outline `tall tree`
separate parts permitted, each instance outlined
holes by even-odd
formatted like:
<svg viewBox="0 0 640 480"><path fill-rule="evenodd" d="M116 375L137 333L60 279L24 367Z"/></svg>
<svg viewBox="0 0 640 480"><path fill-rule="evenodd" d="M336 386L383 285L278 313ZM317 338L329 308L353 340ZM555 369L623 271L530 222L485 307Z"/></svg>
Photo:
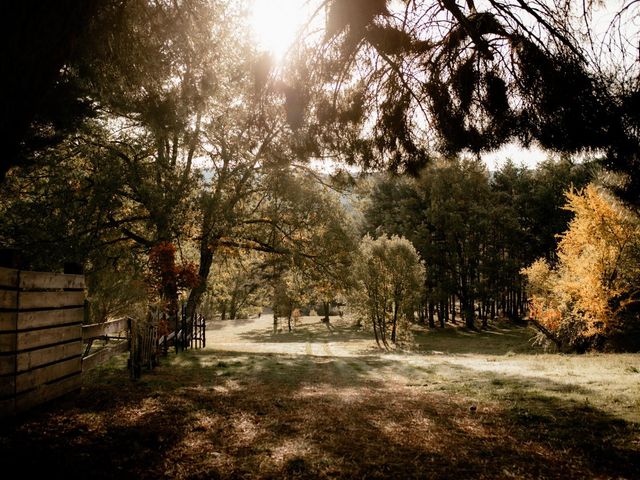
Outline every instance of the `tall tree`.
<svg viewBox="0 0 640 480"><path fill-rule="evenodd" d="M507 162L496 172L489 174L480 162L472 160L435 161L423 170L419 179L395 176L381 177L374 185L365 207L363 232L404 235L414 244L428 266L422 305L422 317L434 327L436 314L443 327L457 301L468 326L473 326L477 313L485 327L489 319L501 314L513 319L525 316L526 302L521 269L540 256L553 258L558 235L566 229L571 216L562 209L565 190L573 186L580 187L590 178L592 170L588 162L578 164L564 158L556 161L548 160L533 170Z"/></svg>

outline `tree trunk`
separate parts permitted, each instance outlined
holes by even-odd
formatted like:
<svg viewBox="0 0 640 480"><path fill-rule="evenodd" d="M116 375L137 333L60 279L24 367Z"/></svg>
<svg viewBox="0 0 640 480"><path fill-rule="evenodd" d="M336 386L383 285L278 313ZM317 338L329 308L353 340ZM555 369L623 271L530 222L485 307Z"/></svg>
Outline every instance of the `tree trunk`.
<svg viewBox="0 0 640 480"><path fill-rule="evenodd" d="M376 317L372 316L372 322L374 333L375 339L378 347L381 348L382 348L379 337L378 332Z"/></svg>
<svg viewBox="0 0 640 480"><path fill-rule="evenodd" d="M429 302L428 307L428 322L429 328L435 328L434 316L434 312L435 308L433 302Z"/></svg>
<svg viewBox="0 0 640 480"><path fill-rule="evenodd" d="M451 316L451 322L456 325L456 298L454 294L451 298L450 306Z"/></svg>
<svg viewBox="0 0 640 480"><path fill-rule="evenodd" d="M392 331L391 335L391 339L392 343L396 343L397 322L398 316L398 303L394 302L393 313Z"/></svg>
<svg viewBox="0 0 640 480"><path fill-rule="evenodd" d="M237 301L235 291L232 296L229 308L229 313L230 319L234 319L233 320L237 319Z"/></svg>
<svg viewBox="0 0 640 480"><path fill-rule="evenodd" d="M187 317L192 319L200 303L203 295L206 290L209 275L213 260L213 250L210 245L202 243L200 251L200 264L198 274L199 283L191 291L187 303Z"/></svg>
<svg viewBox="0 0 640 480"><path fill-rule="evenodd" d="M481 305L481 310L482 328L486 329L488 326L488 306L483 302Z"/></svg>
<svg viewBox="0 0 640 480"><path fill-rule="evenodd" d="M279 333L278 332L278 313L277 308L274 301L273 310L273 334Z"/></svg>
<svg viewBox="0 0 640 480"><path fill-rule="evenodd" d="M329 302L325 301L323 301L324 316L324 320L328 322L329 320Z"/></svg>
<svg viewBox="0 0 640 480"><path fill-rule="evenodd" d="M446 323L449 319L449 300L447 297L444 301L444 305L443 309L444 315L444 322ZM444 328L444 323L443 326Z"/></svg>
<svg viewBox="0 0 640 480"><path fill-rule="evenodd" d="M475 315L474 302L470 299L466 299L464 303L465 315L465 324L467 328L473 329L475 328L474 319Z"/></svg>

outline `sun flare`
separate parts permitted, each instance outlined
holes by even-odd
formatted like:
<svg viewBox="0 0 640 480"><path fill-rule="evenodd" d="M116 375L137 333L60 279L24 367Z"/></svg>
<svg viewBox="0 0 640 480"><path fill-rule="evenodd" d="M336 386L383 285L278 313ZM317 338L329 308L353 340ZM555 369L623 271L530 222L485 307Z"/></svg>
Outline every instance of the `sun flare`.
<svg viewBox="0 0 640 480"><path fill-rule="evenodd" d="M249 20L258 44L259 48L268 51L278 62L282 59L293 43L300 28L308 18L309 13L308 0L254 0Z"/></svg>

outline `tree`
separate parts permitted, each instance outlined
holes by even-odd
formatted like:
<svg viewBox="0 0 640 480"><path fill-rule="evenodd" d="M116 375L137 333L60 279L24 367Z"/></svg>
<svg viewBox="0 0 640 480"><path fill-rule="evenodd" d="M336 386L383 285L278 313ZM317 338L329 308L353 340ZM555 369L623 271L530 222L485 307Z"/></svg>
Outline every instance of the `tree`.
<svg viewBox="0 0 640 480"><path fill-rule="evenodd" d="M475 307L480 288L480 269L484 259L482 255L489 230L490 194L487 173L483 165L476 161L455 159L436 162L422 171L420 179L416 181L390 179L390 184L398 183L395 188L384 182L374 190L370 207L366 214L370 227L376 226L380 231L407 236L414 244L429 266L425 279L423 305L426 311L431 326L436 308L444 326L446 306L455 303L450 300L454 294L460 301L462 315L469 327L474 327Z"/></svg>
<svg viewBox="0 0 640 480"><path fill-rule="evenodd" d="M6 83L2 93L3 108L0 117L0 127L5 140L3 157L0 163L0 185L4 182L5 175L13 166L24 165L33 160L33 154L58 144L67 134L75 132L84 119L93 115L94 109L81 86L69 74L70 67L78 59L80 46L83 38L92 25L91 19L97 17L108 2L103 0L63 0L52 4L26 0L22 2L5 2L0 8L0 15L7 24L2 33L3 64L10 67L10 72L4 78Z"/></svg>
<svg viewBox="0 0 640 480"><path fill-rule="evenodd" d="M413 245L405 238L395 236L389 237L383 235L376 239L366 235L361 241L353 265L354 286L351 300L358 314L368 319L371 323L378 346L389 348L388 333L392 343L396 343L398 332L398 326L404 320L413 320L415 308L420 297L420 290L424 282L425 267Z"/></svg>
<svg viewBox="0 0 640 480"><path fill-rule="evenodd" d="M602 349L607 340L635 331L636 341L640 315L638 289L640 274L637 267L640 259L640 219L601 187L591 184L582 191L572 191L567 194L566 208L574 214L567 232L563 234L558 246L558 263L553 266L543 259L538 260L525 270L532 299L532 316L539 324L542 331L562 349L584 350L592 348ZM633 333L626 343L633 344Z"/></svg>
<svg viewBox="0 0 640 480"><path fill-rule="evenodd" d="M295 306L303 306L303 301L319 298L320 301L328 303L346 290L348 273L354 242L349 221L341 204L326 183L319 183L317 176L306 169L296 172L281 172L268 183L271 187L269 201L265 202L259 221L253 223L261 228L249 231L253 234L252 241L263 247L270 255L265 270L273 287L272 297L281 306L285 306L285 314L289 317ZM274 315L274 331L277 330L277 319ZM274 305L274 312L278 314L278 308Z"/></svg>
<svg viewBox="0 0 640 480"><path fill-rule="evenodd" d="M253 206L260 205L261 167L286 163L282 149L266 151L282 122L266 122L265 108L257 108L260 99L253 85L254 52L243 36L242 10L224 1L150 2L136 0L132 2L104 2L84 41L61 77L83 88L81 97L93 106L91 121L82 116L80 125L47 150L31 151L35 166L29 173L37 179L33 184L19 178L24 172L15 171L16 186L35 185L23 212L32 204L52 206L59 224L34 237L52 246L43 258L59 258L62 245L79 263L87 263L90 250L106 242L126 241L141 255L153 254L164 246L179 247L198 236L202 252L198 261L200 277L192 290L191 314L205 289L211 260L221 238L233 238ZM162 294L174 311L177 304L177 289L167 285ZM164 269L154 268L158 275L179 270L183 259L176 260L173 255ZM211 158L202 176L195 165L205 155ZM43 168L51 169L55 190L42 178ZM26 237L24 230L7 235L14 241ZM56 246L50 237L55 233L62 241ZM66 192L68 182L79 187ZM205 184L212 170L213 181ZM256 141L264 146L254 150Z"/></svg>

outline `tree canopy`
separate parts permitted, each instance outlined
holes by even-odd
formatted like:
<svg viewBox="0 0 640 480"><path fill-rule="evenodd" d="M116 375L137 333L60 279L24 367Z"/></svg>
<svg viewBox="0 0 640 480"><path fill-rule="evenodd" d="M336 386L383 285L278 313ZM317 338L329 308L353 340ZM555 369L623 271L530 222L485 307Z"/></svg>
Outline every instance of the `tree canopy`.
<svg viewBox="0 0 640 480"><path fill-rule="evenodd" d="M495 149L512 140L526 146L533 143L553 151L571 153L590 151L606 153L605 166L631 175L626 186L627 198L636 203L640 192L636 172L639 165L639 71L637 61L637 27L629 23L638 13L638 2L628 1L606 8L603 3L562 0L464 2L423 0L406 2L327 0L325 42L306 63L297 85L320 85L314 101L300 105L318 125L349 125L354 132L338 143L345 159L369 166L386 165L401 171L418 172L437 151L448 156L466 151L478 154ZM608 19L608 27L601 26Z"/></svg>
<svg viewBox="0 0 640 480"><path fill-rule="evenodd" d="M591 184L583 190L568 192L566 208L575 214L568 229L562 236L558 245L558 263L551 267L545 260L538 260L525 270L531 290L533 307L532 317L541 323L547 336L563 348L573 348L583 351L595 347L601 348L608 342L618 343L630 348L637 348L638 332L638 266L640 227L638 216L623 206L601 187Z"/></svg>

